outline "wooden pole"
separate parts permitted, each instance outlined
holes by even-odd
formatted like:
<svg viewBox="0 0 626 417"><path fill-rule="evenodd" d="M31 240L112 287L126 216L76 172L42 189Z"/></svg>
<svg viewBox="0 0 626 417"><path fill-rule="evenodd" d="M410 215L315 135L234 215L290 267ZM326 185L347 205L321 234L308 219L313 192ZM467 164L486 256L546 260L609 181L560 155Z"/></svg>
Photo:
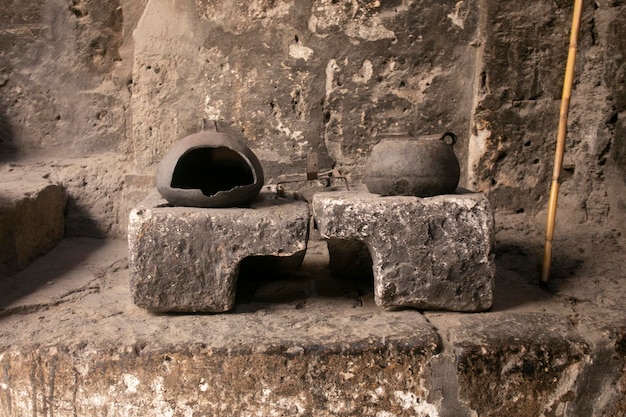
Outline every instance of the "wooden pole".
<svg viewBox="0 0 626 417"><path fill-rule="evenodd" d="M577 49L578 37L583 5L583 0L575 0L573 19L570 37L570 42L566 67L560 111L557 141L549 201L544 255L541 279L544 283L548 281L550 274L552 255L553 241L557 206L560 174L562 170L564 149L567 132L567 126L568 116L573 80Z"/></svg>

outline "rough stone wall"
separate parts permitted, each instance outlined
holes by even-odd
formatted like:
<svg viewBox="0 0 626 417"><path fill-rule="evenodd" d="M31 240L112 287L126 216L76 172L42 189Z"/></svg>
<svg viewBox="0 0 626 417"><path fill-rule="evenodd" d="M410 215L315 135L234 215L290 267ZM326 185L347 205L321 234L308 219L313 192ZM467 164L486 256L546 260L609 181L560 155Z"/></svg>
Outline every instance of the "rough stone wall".
<svg viewBox="0 0 626 417"><path fill-rule="evenodd" d="M426 6L421 1L340 1L322 0L291 2L267 0L245 1L187 1L179 2L149 1L135 33L135 58L133 72L133 141L137 168L150 172L173 141L200 128L203 118L225 120L240 129L264 163L270 178L282 173L303 172L306 153L319 151L321 168L339 167L358 181L371 147L378 141L378 135L396 122L412 132L435 133L451 130L459 133L464 142L458 149L464 153L472 99L472 82L476 52L471 45L477 30L478 1L439 1Z"/></svg>
<svg viewBox="0 0 626 417"><path fill-rule="evenodd" d="M539 1L486 1L483 19L484 43L470 147L469 168L472 188L488 191L496 208L534 214L546 208L557 132L560 100L568 48L573 3L569 1ZM624 191L622 140L623 97L624 43L616 38L622 27L624 6L621 1L597 1L585 3L579 40L574 89L571 103L559 208L562 217L573 223L588 221L606 221L610 214L624 215L624 202L615 196Z"/></svg>
<svg viewBox="0 0 626 417"><path fill-rule="evenodd" d="M64 185L68 196L66 232L71 235L113 236L122 234L120 214L122 184L128 165L128 144L127 123L130 118L130 92L128 87L132 71L132 31L145 3L140 0L43 0L7 0L0 3L0 162L11 165L10 171L41 171L42 175Z"/></svg>
<svg viewBox="0 0 626 417"><path fill-rule="evenodd" d="M305 1L167 0L6 0L0 6L0 163L33 157L46 160L62 157L96 157L97 162L69 161L87 169L67 168L56 176L63 182L71 172L86 172L83 189L78 178L71 177L68 230L75 234L122 235L125 215L136 199L125 202L123 196L144 194L124 191L126 180L148 185L160 158L174 141L201 128L204 119L216 118L232 124L244 134L261 161L271 182L280 174L303 172L306 153L318 151L321 168L339 167L358 183L370 149L392 124L401 124L414 134L454 131L460 139L455 148L462 165L462 185L488 193L496 209L541 214L547 204L558 119L558 112L572 13L572 1L427 0L309 0ZM626 188L624 132L626 113L624 7L622 0L585 2L560 201L560 215L575 222L621 219L626 213L626 202L621 196ZM111 198L115 205L98 203L94 200ZM113 169L102 171L110 157Z"/></svg>
<svg viewBox="0 0 626 417"><path fill-rule="evenodd" d="M28 154L45 149L60 155L72 154L81 156L87 153L119 150L125 139L125 118L129 94L126 88L120 88L117 69L120 65L123 40L123 15L120 0L27 1L7 0L0 5L0 71L1 81L0 110L5 120L3 124L3 145L23 154Z"/></svg>
<svg viewBox="0 0 626 417"><path fill-rule="evenodd" d="M612 106L610 116L605 122L611 138L606 171L607 189L611 210L616 219L623 218L626 213L626 202L623 196L626 183L626 143L624 139L626 135L626 38L623 33L626 22L625 4L621 1L608 2L612 7L606 7L599 12L606 23L602 28L602 38L605 49L599 52L604 59L604 80L607 90L607 98Z"/></svg>

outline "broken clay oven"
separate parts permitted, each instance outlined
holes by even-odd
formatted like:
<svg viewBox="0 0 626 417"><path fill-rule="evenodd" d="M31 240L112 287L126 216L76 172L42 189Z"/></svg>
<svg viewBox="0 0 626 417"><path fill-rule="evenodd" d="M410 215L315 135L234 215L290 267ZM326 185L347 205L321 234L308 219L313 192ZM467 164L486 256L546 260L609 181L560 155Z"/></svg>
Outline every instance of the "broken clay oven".
<svg viewBox="0 0 626 417"><path fill-rule="evenodd" d="M216 121L210 121L206 130L186 137L175 143L159 164L156 179L157 190L172 205L195 207L239 207L251 205L263 185L264 179L262 167L255 154L238 138L231 134L219 131Z"/></svg>
<svg viewBox="0 0 626 417"><path fill-rule="evenodd" d="M456 142L456 136L449 132L442 135L419 136L415 138L403 132L390 132L373 148L365 170L364 182L370 192L384 196L399 195L426 197L454 192L459 182L460 170L459 164L452 147Z"/></svg>

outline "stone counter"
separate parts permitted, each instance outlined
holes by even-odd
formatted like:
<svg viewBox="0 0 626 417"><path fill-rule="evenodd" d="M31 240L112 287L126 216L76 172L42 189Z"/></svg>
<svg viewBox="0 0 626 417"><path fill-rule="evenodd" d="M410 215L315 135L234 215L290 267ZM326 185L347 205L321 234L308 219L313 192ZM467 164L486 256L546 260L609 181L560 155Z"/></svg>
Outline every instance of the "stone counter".
<svg viewBox="0 0 626 417"><path fill-rule="evenodd" d="M313 210L316 223L322 237L330 239L357 240L365 243L372 257L376 304L387 307L403 307L410 306L422 309L441 309L457 311L481 311L491 308L493 301L493 289L495 281L494 228L493 212L485 195L469 192L425 198L402 196L381 197L372 193L339 191L316 194L313 199Z"/></svg>

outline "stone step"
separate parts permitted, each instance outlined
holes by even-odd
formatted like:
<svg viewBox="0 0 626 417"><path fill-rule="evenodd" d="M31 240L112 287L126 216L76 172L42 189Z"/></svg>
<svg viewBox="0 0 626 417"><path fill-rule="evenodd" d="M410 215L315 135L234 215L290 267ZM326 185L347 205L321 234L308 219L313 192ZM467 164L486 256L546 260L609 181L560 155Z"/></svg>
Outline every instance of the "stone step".
<svg viewBox="0 0 626 417"><path fill-rule="evenodd" d="M328 268L328 257L323 241L311 242L301 270L288 280L266 275L251 302L237 304L232 314L167 315L151 313L133 304L129 291L129 272L126 268L127 242L67 238L52 252L12 278L37 290L25 296L23 289L0 293L0 417L29 416L81 417L210 416L306 416L403 417L407 416L480 417L557 415L567 417L588 415L619 416L626 414L626 330L623 313L626 299L611 291L610 280L600 280L596 286L605 288L614 306L582 304L564 309L565 296L550 296L502 267L499 278L509 288L499 293L498 311L475 314L447 312L424 313L415 310L389 311L375 306L372 292L356 291L345 280L333 279ZM523 310L519 309L520 295L525 301Z"/></svg>
<svg viewBox="0 0 626 417"><path fill-rule="evenodd" d="M43 180L38 181L10 181L0 182L0 275L11 274L24 268L36 258L52 249L64 237L64 213L66 198L63 188L59 185Z"/></svg>

